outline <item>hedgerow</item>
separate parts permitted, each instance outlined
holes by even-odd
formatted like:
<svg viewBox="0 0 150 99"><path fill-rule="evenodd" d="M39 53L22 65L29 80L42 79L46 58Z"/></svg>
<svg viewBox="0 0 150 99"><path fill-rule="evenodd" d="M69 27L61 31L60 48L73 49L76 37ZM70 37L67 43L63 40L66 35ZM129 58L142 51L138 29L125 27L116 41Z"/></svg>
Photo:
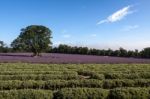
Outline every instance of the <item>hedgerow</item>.
<svg viewBox="0 0 150 99"><path fill-rule="evenodd" d="M55 74L59 75L57 74L61 75L65 75L69 74L67 75L73 74L77 74L77 72L73 71L2 71L1 70L0 75L18 75L31 74L31 75L34 74L38 75L39 74L43 74L43 75L48 74L55 75Z"/></svg>
<svg viewBox="0 0 150 99"><path fill-rule="evenodd" d="M50 91L41 90L37 90L25 89L23 90L16 90L4 91L0 91L0 99L53 99L53 92L49 90Z"/></svg>
<svg viewBox="0 0 150 99"><path fill-rule="evenodd" d="M30 80L24 81L16 80L0 81L0 90L4 90L19 89L43 89L58 90L64 88L75 88L79 87L83 88L81 87L94 88L100 88L109 89L121 87L150 87L150 80L141 79L133 80L124 79L118 80L120 79L116 80L102 80L104 81L100 80L91 79L87 80L51 80L45 81L39 80L41 81Z"/></svg>
<svg viewBox="0 0 150 99"><path fill-rule="evenodd" d="M104 74L105 78L106 79L142 79L140 78L146 79L150 79L150 73L145 72L147 73L139 72L141 73L136 72L138 73L106 73Z"/></svg>
<svg viewBox="0 0 150 99"><path fill-rule="evenodd" d="M53 95L57 99L149 99L150 97L150 88L117 88L108 90L99 88L64 88L66 89L62 89Z"/></svg>
<svg viewBox="0 0 150 99"><path fill-rule="evenodd" d="M54 97L57 99L107 99L108 95L109 95L109 91L108 90L93 88L95 89L91 88L93 89L89 88L66 88L64 89L63 89L54 94Z"/></svg>
<svg viewBox="0 0 150 99"><path fill-rule="evenodd" d="M150 97L150 88L118 88L110 90L109 98L112 99L149 99Z"/></svg>
<svg viewBox="0 0 150 99"><path fill-rule="evenodd" d="M0 80L44 80L59 79L66 79L64 80L77 79L78 77L78 75L76 74L61 74L63 75L55 74L37 74L39 75L33 74L24 74L22 75L0 75Z"/></svg>

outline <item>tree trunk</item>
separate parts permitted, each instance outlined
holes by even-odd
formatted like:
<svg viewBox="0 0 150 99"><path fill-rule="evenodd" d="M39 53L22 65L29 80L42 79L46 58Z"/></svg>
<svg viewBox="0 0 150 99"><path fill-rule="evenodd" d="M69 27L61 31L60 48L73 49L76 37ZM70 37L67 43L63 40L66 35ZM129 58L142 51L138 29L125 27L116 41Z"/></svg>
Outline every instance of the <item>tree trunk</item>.
<svg viewBox="0 0 150 99"><path fill-rule="evenodd" d="M38 52L38 56L42 57L40 56L42 56L41 53Z"/></svg>
<svg viewBox="0 0 150 99"><path fill-rule="evenodd" d="M35 57L41 56L40 57L42 56L41 53L37 52L34 52L32 56Z"/></svg>

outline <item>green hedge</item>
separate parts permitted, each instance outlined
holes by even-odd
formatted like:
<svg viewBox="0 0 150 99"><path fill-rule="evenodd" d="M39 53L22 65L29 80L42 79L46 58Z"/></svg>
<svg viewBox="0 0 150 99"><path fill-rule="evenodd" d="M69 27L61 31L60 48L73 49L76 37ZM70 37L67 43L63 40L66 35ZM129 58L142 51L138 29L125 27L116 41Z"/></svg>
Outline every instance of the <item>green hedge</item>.
<svg viewBox="0 0 150 99"><path fill-rule="evenodd" d="M108 90L104 89L92 88L67 88L63 89L54 94L55 99L150 99L150 88L119 88Z"/></svg>
<svg viewBox="0 0 150 99"><path fill-rule="evenodd" d="M92 80L67 80L69 81L65 80L57 80L41 81L30 80L26 81L12 80L8 80L10 81L0 81L0 90L4 90L17 89L22 89L26 88L31 89L49 89L54 90L63 88L67 87L71 88L76 87L90 87L88 88L97 87L102 88L102 81Z"/></svg>
<svg viewBox="0 0 150 99"><path fill-rule="evenodd" d="M43 74L45 75L41 74L37 74L39 75L33 74L24 74L22 75L0 75L0 80L44 80L59 79L67 80L74 79L78 79L78 75L76 74L59 74L61 75L55 74L50 75L52 74Z"/></svg>
<svg viewBox="0 0 150 99"><path fill-rule="evenodd" d="M4 81L0 81L0 90L4 90L17 89L46 89L55 90L65 88L75 88L80 87L95 88L99 88L110 89L120 87L150 87L150 80L146 79L148 80L143 79L131 80L126 79L122 80L124 79L118 80L102 80L104 81L100 80L91 79L89 80L53 80L43 81L29 80L25 81L13 80Z"/></svg>
<svg viewBox="0 0 150 99"><path fill-rule="evenodd" d="M116 88L118 89L114 89L110 90L110 93L109 98L112 99L150 99L150 88Z"/></svg>
<svg viewBox="0 0 150 99"><path fill-rule="evenodd" d="M109 91L107 90L95 88L67 88L63 89L54 94L55 99L107 99L108 95L109 95Z"/></svg>
<svg viewBox="0 0 150 99"><path fill-rule="evenodd" d="M133 80L125 79L115 79L111 80L104 80L103 83L103 88L108 89L110 89L118 87L150 87L150 79L137 79Z"/></svg>
<svg viewBox="0 0 150 99"><path fill-rule="evenodd" d="M0 75L18 75L29 74L33 75L31 74L38 74L36 75L41 74L45 74L58 75L62 75L67 74L65 75L70 74L76 74L77 76L77 72L73 71L2 71L1 70ZM32 69L31 68L31 70L32 70Z"/></svg>
<svg viewBox="0 0 150 99"><path fill-rule="evenodd" d="M99 80L110 79L149 79L150 77L150 73L128 73L130 74L124 73L126 74L118 73L110 73L100 74L93 72L82 71L82 73L80 70L80 73L79 71L77 75L77 72L59 72L61 73L53 72L23 72L22 74L19 72L1 72L3 73L0 73L4 75L0 75L0 80L46 80L57 79L68 80L73 79L77 79L81 76L89 76L88 80L89 79L95 79ZM83 78L84 80L84 77Z"/></svg>
<svg viewBox="0 0 150 99"><path fill-rule="evenodd" d="M26 89L22 90L16 90L4 91L0 91L0 99L53 99L53 92L52 91L38 90L33 90Z"/></svg>
<svg viewBox="0 0 150 99"><path fill-rule="evenodd" d="M141 73L143 72L137 73L139 72L135 73L104 73L105 79L150 79L150 73L147 72L143 73L145 72Z"/></svg>
<svg viewBox="0 0 150 99"><path fill-rule="evenodd" d="M58 91L53 91L53 92L49 90L36 90L30 89L16 90L0 91L0 99L150 99L150 88L135 88L129 87L131 88L122 88L108 89L94 88L65 88Z"/></svg>

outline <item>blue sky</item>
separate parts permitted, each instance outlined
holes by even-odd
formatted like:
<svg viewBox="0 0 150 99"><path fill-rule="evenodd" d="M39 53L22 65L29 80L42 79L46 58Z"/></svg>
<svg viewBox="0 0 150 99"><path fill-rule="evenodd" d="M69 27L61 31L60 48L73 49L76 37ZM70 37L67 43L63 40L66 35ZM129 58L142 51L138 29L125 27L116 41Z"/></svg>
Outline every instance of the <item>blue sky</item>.
<svg viewBox="0 0 150 99"><path fill-rule="evenodd" d="M0 0L0 40L3 40L5 43L10 44L12 40L16 38L20 33L20 29L25 27L29 25L44 25L48 27L53 31L52 35L53 37L52 42L53 40L53 45L57 45L61 43L65 44L81 46L88 46L88 47L105 49L109 48L116 49L120 47L123 47L127 49L141 49L150 46L150 11L149 13L150 7L150 0Z"/></svg>

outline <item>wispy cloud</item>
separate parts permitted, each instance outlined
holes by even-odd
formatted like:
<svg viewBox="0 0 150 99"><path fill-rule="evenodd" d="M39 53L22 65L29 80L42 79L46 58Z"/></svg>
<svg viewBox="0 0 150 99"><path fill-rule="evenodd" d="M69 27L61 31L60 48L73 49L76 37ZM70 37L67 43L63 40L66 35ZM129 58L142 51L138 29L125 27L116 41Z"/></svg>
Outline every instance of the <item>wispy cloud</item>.
<svg viewBox="0 0 150 99"><path fill-rule="evenodd" d="M63 39L64 38L70 38L72 36L67 32L69 31L65 29L61 31Z"/></svg>
<svg viewBox="0 0 150 99"><path fill-rule="evenodd" d="M96 37L98 35L96 34L91 34L90 37Z"/></svg>
<svg viewBox="0 0 150 99"><path fill-rule="evenodd" d="M60 44L64 44L65 43L61 41L57 41L53 43L53 45L54 47L60 45Z"/></svg>
<svg viewBox="0 0 150 99"><path fill-rule="evenodd" d="M98 22L97 25L99 25L105 23L111 23L122 20L123 18L129 14L131 14L135 11L131 11L131 7L133 6L127 6L117 11L111 15L109 16L105 19Z"/></svg>
<svg viewBox="0 0 150 99"><path fill-rule="evenodd" d="M123 31L128 31L133 30L139 28L139 25L127 25L129 26L125 26L122 30Z"/></svg>
<svg viewBox="0 0 150 99"><path fill-rule="evenodd" d="M63 38L70 38L72 36L69 34L65 34L64 33Z"/></svg>

